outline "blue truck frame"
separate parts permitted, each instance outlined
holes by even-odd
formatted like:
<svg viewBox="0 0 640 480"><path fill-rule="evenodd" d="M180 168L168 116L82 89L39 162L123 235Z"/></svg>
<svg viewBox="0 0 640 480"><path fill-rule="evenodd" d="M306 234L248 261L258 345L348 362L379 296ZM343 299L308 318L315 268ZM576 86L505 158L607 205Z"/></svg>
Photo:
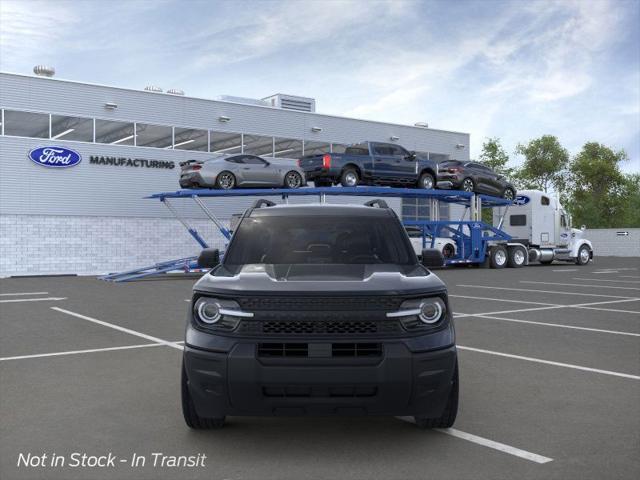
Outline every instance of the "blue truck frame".
<svg viewBox="0 0 640 480"><path fill-rule="evenodd" d="M192 199L215 224L223 237L229 241L232 234L213 214L201 200L201 198L250 197L267 197L279 196L285 201L291 196L318 196L321 203L325 202L327 196L361 196L381 198L419 198L461 205L470 211L471 220L439 220L403 221L404 225L420 227L422 234L423 248L433 248L436 237L447 236L456 242L456 255L446 260L446 265L461 264L480 264L486 261L489 242L498 241L507 242L512 238L499 228L480 221L478 212L483 207L504 207L510 205L511 201L496 197L461 191L416 189L367 186L358 187L308 187L297 189L242 189L226 190L194 189L157 193L144 198L160 200L184 226L188 232L203 249L210 247L205 240L177 211L171 203L174 199ZM150 276L175 271L193 271L198 269L197 256L159 262L149 266L103 276L103 280L119 282L136 280Z"/></svg>

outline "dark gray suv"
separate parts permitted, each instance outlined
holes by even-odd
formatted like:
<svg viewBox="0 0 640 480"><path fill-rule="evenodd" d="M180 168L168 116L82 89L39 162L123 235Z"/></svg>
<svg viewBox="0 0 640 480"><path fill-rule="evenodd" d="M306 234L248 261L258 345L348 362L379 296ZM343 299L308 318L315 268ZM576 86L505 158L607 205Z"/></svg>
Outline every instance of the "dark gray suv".
<svg viewBox="0 0 640 480"><path fill-rule="evenodd" d="M458 402L458 372L454 329L445 284L425 267L443 264L440 251L425 250L419 263L406 232L394 211L379 199L363 205L277 205L262 199L243 215L221 263L218 250L204 250L199 264L212 269L195 284L187 326L182 375L182 404L186 424L193 429L222 427L226 416L314 415L364 415L413 416L420 427L449 427L454 423Z"/></svg>

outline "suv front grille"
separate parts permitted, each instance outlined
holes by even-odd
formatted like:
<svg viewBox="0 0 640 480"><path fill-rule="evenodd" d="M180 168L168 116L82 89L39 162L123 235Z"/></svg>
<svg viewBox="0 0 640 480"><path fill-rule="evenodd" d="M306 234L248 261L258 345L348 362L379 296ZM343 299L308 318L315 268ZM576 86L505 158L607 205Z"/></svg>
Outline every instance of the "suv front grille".
<svg viewBox="0 0 640 480"><path fill-rule="evenodd" d="M402 333L402 328L397 320L375 321L363 321L319 320L276 321L245 320L240 323L239 333L253 335L368 335L391 335Z"/></svg>
<svg viewBox="0 0 640 480"><path fill-rule="evenodd" d="M398 310L404 298L397 296L367 296L345 297L275 297L271 296L255 297L241 297L235 298L242 310L254 312L259 311L281 311L285 312L320 311L390 311Z"/></svg>

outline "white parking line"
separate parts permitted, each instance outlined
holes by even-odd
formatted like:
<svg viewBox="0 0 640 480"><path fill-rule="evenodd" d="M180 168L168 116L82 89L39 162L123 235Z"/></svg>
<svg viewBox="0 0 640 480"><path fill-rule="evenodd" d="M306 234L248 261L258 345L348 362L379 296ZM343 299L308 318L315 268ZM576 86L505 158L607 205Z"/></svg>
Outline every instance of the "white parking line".
<svg viewBox="0 0 640 480"><path fill-rule="evenodd" d="M17 296L36 295L47 295L50 293L48 292L22 292L18 293L0 293L0 296Z"/></svg>
<svg viewBox="0 0 640 480"><path fill-rule="evenodd" d="M618 277L623 278L640 278L640 276L636 275L621 275Z"/></svg>
<svg viewBox="0 0 640 480"><path fill-rule="evenodd" d="M572 329L592 332L613 334L629 336L640 337L640 333L617 331L569 325L533 321L500 317L489 315L482 315L464 314L459 318L468 318L473 317L518 323L530 324L544 326Z"/></svg>
<svg viewBox="0 0 640 480"><path fill-rule="evenodd" d="M0 303L13 303L26 302L49 301L58 301L65 300L68 298L64 297L45 297L41 298L34 298L8 299L0 300Z"/></svg>
<svg viewBox="0 0 640 480"><path fill-rule="evenodd" d="M482 300L497 301L511 303L516 303L537 305L552 306L557 306L557 304L548 303L540 302L519 300L515 300L499 298L494 298L471 296L453 294L449 294L448 297Z"/></svg>
<svg viewBox="0 0 640 480"><path fill-rule="evenodd" d="M538 463L547 463L554 460L551 458L536 454L505 444L472 434L451 428L444 429L440 428L437 428L432 430L442 433L493 449L531 461ZM394 417L405 422L415 424L415 417L407 416Z"/></svg>
<svg viewBox="0 0 640 480"><path fill-rule="evenodd" d="M622 299L606 301L575 304L564 305L560 304L548 304L551 306L517 309L486 312L468 313L454 313L454 317L481 316L498 314L526 312L547 310L565 308L580 308L612 312L618 312L622 313L635 314L639 312L629 310L609 309L610 308L595 307L595 305L600 305L616 303L635 302L640 300L635 298L629 299Z"/></svg>
<svg viewBox="0 0 640 480"><path fill-rule="evenodd" d="M51 307L51 309L68 315L101 325L136 336L147 339L147 340L165 345L182 351L183 347L173 342L167 341L160 338L149 335L130 329L83 315L71 311L56 307Z"/></svg>
<svg viewBox="0 0 640 480"><path fill-rule="evenodd" d="M521 279L520 283L533 284L553 285L564 286L586 287L597 288L624 289L622 290L640 290L640 287L627 287L604 285L592 285L586 284L564 283L545 282L537 281L522 281Z"/></svg>
<svg viewBox="0 0 640 480"><path fill-rule="evenodd" d="M490 448L518 457L540 464L544 464L553 461L553 459L501 443L452 428L446 429L436 429L436 431L462 439Z"/></svg>
<svg viewBox="0 0 640 480"><path fill-rule="evenodd" d="M579 269L555 269L551 271L554 272L570 272L579 271Z"/></svg>
<svg viewBox="0 0 640 480"><path fill-rule="evenodd" d="M583 366L552 361L542 359L511 354L464 346L456 345L457 349L470 351L492 355L538 363L578 370L594 373L598 373L613 376L636 380L640 380L640 376L619 372L597 369Z"/></svg>
<svg viewBox="0 0 640 480"><path fill-rule="evenodd" d="M621 280L601 279L596 280L599 282L603 282L624 283L640 283L640 281L636 280ZM580 280L593 281L593 279L588 278L572 277L572 280Z"/></svg>
<svg viewBox="0 0 640 480"><path fill-rule="evenodd" d="M82 354L89 353L112 351L142 348L164 346L163 344L159 343L147 343L149 344L127 345L129 346L110 347L91 349L68 351L39 354L37 354L16 356L0 358L0 361L4 361L28 359L47 357L61 356ZM184 342L173 342L178 344Z"/></svg>
<svg viewBox="0 0 640 480"><path fill-rule="evenodd" d="M573 295L577 296L600 297L624 299L635 300L640 300L640 298L636 297L621 296L617 295L573 292L566 292L554 290L554 291L545 290L529 289L522 288L500 287L480 285L462 284L458 284L455 286L469 288L490 289L521 292L534 293L547 293L552 294Z"/></svg>

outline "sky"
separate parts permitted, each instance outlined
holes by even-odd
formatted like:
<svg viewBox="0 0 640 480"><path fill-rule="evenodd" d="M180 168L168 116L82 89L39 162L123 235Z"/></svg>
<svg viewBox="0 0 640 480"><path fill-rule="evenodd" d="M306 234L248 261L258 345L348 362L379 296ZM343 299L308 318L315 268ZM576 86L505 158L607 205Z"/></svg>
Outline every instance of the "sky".
<svg viewBox="0 0 640 480"><path fill-rule="evenodd" d="M76 0L72 1L0 0L0 71L29 74L35 64L53 65L58 78L138 89L153 83L165 89L180 88L190 96L209 98L225 95L262 98L279 92L316 98L317 112L402 124L426 122L433 128L471 133L471 157L478 157L486 137L499 137L516 166L523 160L514 153L516 145L545 134L555 135L573 155L589 140L626 151L630 159L622 166L626 172L640 172L640 0L384 1L301 0L279 1Z"/></svg>

